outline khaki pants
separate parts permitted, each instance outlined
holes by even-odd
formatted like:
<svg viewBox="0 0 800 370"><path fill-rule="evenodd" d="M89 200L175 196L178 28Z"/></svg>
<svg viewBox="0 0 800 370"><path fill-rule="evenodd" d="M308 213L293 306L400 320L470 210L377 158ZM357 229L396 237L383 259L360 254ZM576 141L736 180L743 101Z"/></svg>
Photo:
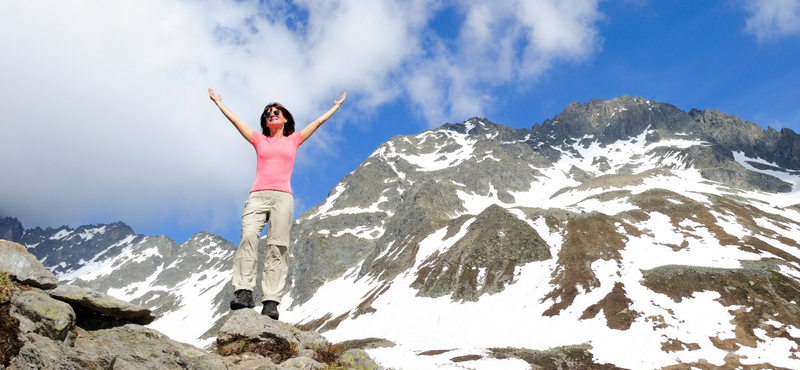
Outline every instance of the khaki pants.
<svg viewBox="0 0 800 370"><path fill-rule="evenodd" d="M259 236L265 225L269 223L267 230L267 248L263 266L263 271L261 283L262 293L262 301L271 300L279 303L284 293L285 283L288 272L287 252L290 238L290 230L293 219L294 209L293 198L291 194L279 191L266 190L251 193L247 200L242 218L242 226L241 241L234 257L233 286L235 290L254 290L257 270Z"/></svg>

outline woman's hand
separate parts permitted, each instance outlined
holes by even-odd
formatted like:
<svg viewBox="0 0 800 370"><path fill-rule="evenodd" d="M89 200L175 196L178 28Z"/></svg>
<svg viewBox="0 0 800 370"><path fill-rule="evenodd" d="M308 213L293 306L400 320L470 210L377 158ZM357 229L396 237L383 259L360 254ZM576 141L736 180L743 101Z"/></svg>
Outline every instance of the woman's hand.
<svg viewBox="0 0 800 370"><path fill-rule="evenodd" d="M311 123L305 128L301 132L301 139L303 143L326 121L339 109L346 98L347 93L345 91L339 99L334 101L334 106Z"/></svg>
<svg viewBox="0 0 800 370"><path fill-rule="evenodd" d="M249 142L251 141L253 131L244 123L240 120L222 103L221 99L221 95L216 95L212 89L208 87L209 96L211 100L215 102L218 107L225 116L236 128L245 139Z"/></svg>
<svg viewBox="0 0 800 370"><path fill-rule="evenodd" d="M221 95L215 95L215 94L213 90L214 89L208 88L209 94L210 99L216 103L220 103L221 101Z"/></svg>
<svg viewBox="0 0 800 370"><path fill-rule="evenodd" d="M339 100L335 100L334 103L334 105L339 106L345 101L347 93L345 91L341 96Z"/></svg>

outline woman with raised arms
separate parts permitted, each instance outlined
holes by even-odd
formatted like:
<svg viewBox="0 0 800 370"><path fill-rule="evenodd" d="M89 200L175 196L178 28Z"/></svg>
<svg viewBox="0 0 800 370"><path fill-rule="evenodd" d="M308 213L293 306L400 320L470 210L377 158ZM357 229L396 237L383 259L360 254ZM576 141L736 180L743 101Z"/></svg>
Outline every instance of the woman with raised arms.
<svg viewBox="0 0 800 370"><path fill-rule="evenodd" d="M297 149L326 121L339 109L346 98L345 91L330 109L299 132L295 132L295 122L290 112L279 103L272 103L266 106L260 119L261 133L254 131L234 115L222 102L221 95L217 95L209 88L209 97L239 132L255 149L257 157L256 177L245 205L242 217L241 241L234 257L233 275L234 297L229 306L233 310L256 307L252 295L256 280L259 236L267 223L267 246L261 282L263 308L261 314L277 320L279 316L277 308L283 296L288 269L287 252L290 240L290 228L294 219L294 204L290 181Z"/></svg>

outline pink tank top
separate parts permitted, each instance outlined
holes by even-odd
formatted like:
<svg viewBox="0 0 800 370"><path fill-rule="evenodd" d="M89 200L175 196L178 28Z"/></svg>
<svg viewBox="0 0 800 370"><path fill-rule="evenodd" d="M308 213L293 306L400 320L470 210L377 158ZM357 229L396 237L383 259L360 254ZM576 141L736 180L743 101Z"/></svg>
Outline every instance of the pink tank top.
<svg viewBox="0 0 800 370"><path fill-rule="evenodd" d="M251 142L255 149L257 154L257 168L255 180L250 192L262 190L276 190L292 194L290 182L297 150L302 143L300 132L296 132L289 136L277 138L273 137L268 137L259 132L253 131Z"/></svg>

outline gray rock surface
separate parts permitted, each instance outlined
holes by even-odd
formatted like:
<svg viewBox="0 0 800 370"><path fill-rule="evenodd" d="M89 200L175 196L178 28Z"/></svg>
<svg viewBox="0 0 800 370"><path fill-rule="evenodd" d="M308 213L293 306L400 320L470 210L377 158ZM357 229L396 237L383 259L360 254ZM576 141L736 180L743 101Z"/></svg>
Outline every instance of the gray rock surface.
<svg viewBox="0 0 800 370"><path fill-rule="evenodd" d="M22 236L24 232L24 229L21 223L18 219L11 217L6 217L4 218L0 218L0 239L2 239L14 242L19 242L19 240Z"/></svg>
<svg viewBox="0 0 800 370"><path fill-rule="evenodd" d="M287 369L320 370L328 369L328 365L319 362L307 357L295 357L280 363L280 368Z"/></svg>
<svg viewBox="0 0 800 370"><path fill-rule="evenodd" d="M222 357L183 343L176 342L160 332L135 324L127 324L114 328L90 331L80 330L74 345L75 349L98 357L115 356L115 369L143 370L160 369L177 369L212 370L225 369L229 366Z"/></svg>
<svg viewBox="0 0 800 370"><path fill-rule="evenodd" d="M301 352L306 349L317 349L329 344L327 340L316 332L304 331L300 330L289 324L274 320L266 316L261 315L253 310L249 309L243 309L234 312L231 317L221 328L217 337L217 345L221 346L238 339L242 339L262 341L267 340L276 342L287 343L296 346L297 351Z"/></svg>
<svg viewBox="0 0 800 370"><path fill-rule="evenodd" d="M277 362L272 354L264 354L273 357L272 360L279 363L279 367L272 367L270 359L243 359L236 364L236 369L327 369L330 365L320 362L325 360L318 360L321 353L331 354L330 350L339 347L329 342L317 332L300 330L292 325L271 319L249 309L242 309L234 312L220 330L217 339L217 348L233 347L240 343L260 343L259 348L274 348L278 350L285 350L290 349L296 353L293 357ZM338 355L335 366L342 366L348 369L383 369L361 349L355 348L346 351Z"/></svg>
<svg viewBox="0 0 800 370"><path fill-rule="evenodd" d="M450 294L453 300L470 301L477 301L482 294L493 294L503 291L506 285L514 282L515 268L529 262L546 260L552 258L549 247L532 227L500 206L492 205L475 218L468 228L468 232L443 254L435 254L423 261L412 287L417 288L419 296L438 297ZM452 227L453 232L463 225L462 221ZM450 268L459 265L460 269Z"/></svg>
<svg viewBox="0 0 800 370"><path fill-rule="evenodd" d="M87 331L76 318L71 304L84 310L102 309L109 313L105 296L79 287L60 286L53 290L58 297L70 297L70 304L63 302L36 288L22 287L16 290L10 301L11 311L20 321L19 329L22 346L17 353L13 353L7 367L0 363L0 369L26 370L31 369L61 369L65 370L94 369L100 370L123 369L129 370L172 369L214 370L219 369L254 370L312 369L321 370L332 366L315 360L318 352L336 348L316 332L302 331L288 324L276 321L250 310L241 310L234 313L225 325L218 342L224 344L225 340L268 343L284 343L292 356L282 359L278 365L268 352L265 356L247 351L229 356L224 356L175 341L159 332L137 324L120 321L108 317L105 324ZM343 354L335 366L360 369L381 369L364 351L351 350ZM120 302L111 302L116 307Z"/></svg>
<svg viewBox="0 0 800 370"><path fill-rule="evenodd" d="M52 297L65 302L83 307L92 311L101 313L117 319L139 324L144 325L151 323L156 318L149 309L144 308L89 289L70 285L60 285L48 292Z"/></svg>
<svg viewBox="0 0 800 370"><path fill-rule="evenodd" d="M51 289L56 287L58 280L55 275L45 268L43 264L38 261L34 255L30 254L23 245L5 240L0 240L0 270L14 277L21 282L28 285L43 289Z"/></svg>
<svg viewBox="0 0 800 370"><path fill-rule="evenodd" d="M380 365L371 358L364 350L360 349L352 349L347 351L341 356L339 361L347 368L354 369L379 369Z"/></svg>
<svg viewBox="0 0 800 370"><path fill-rule="evenodd" d="M271 361L263 359L253 359L249 360L245 360L240 362L231 368L234 370L283 370L283 367L273 363Z"/></svg>
<svg viewBox="0 0 800 370"><path fill-rule="evenodd" d="M26 333L24 337L25 343L19 353L11 362L7 369L30 370L41 369L78 370L110 370L115 368L116 355L110 353L98 354L93 351L88 352L78 348L74 348L35 333Z"/></svg>
<svg viewBox="0 0 800 370"><path fill-rule="evenodd" d="M76 315L72 307L66 303L52 298L46 293L38 289L30 289L32 290L23 291L13 296L11 301L12 305L11 315L20 320L20 330L23 332L32 332L49 338L58 341L63 341L67 339L71 330L75 327Z"/></svg>

